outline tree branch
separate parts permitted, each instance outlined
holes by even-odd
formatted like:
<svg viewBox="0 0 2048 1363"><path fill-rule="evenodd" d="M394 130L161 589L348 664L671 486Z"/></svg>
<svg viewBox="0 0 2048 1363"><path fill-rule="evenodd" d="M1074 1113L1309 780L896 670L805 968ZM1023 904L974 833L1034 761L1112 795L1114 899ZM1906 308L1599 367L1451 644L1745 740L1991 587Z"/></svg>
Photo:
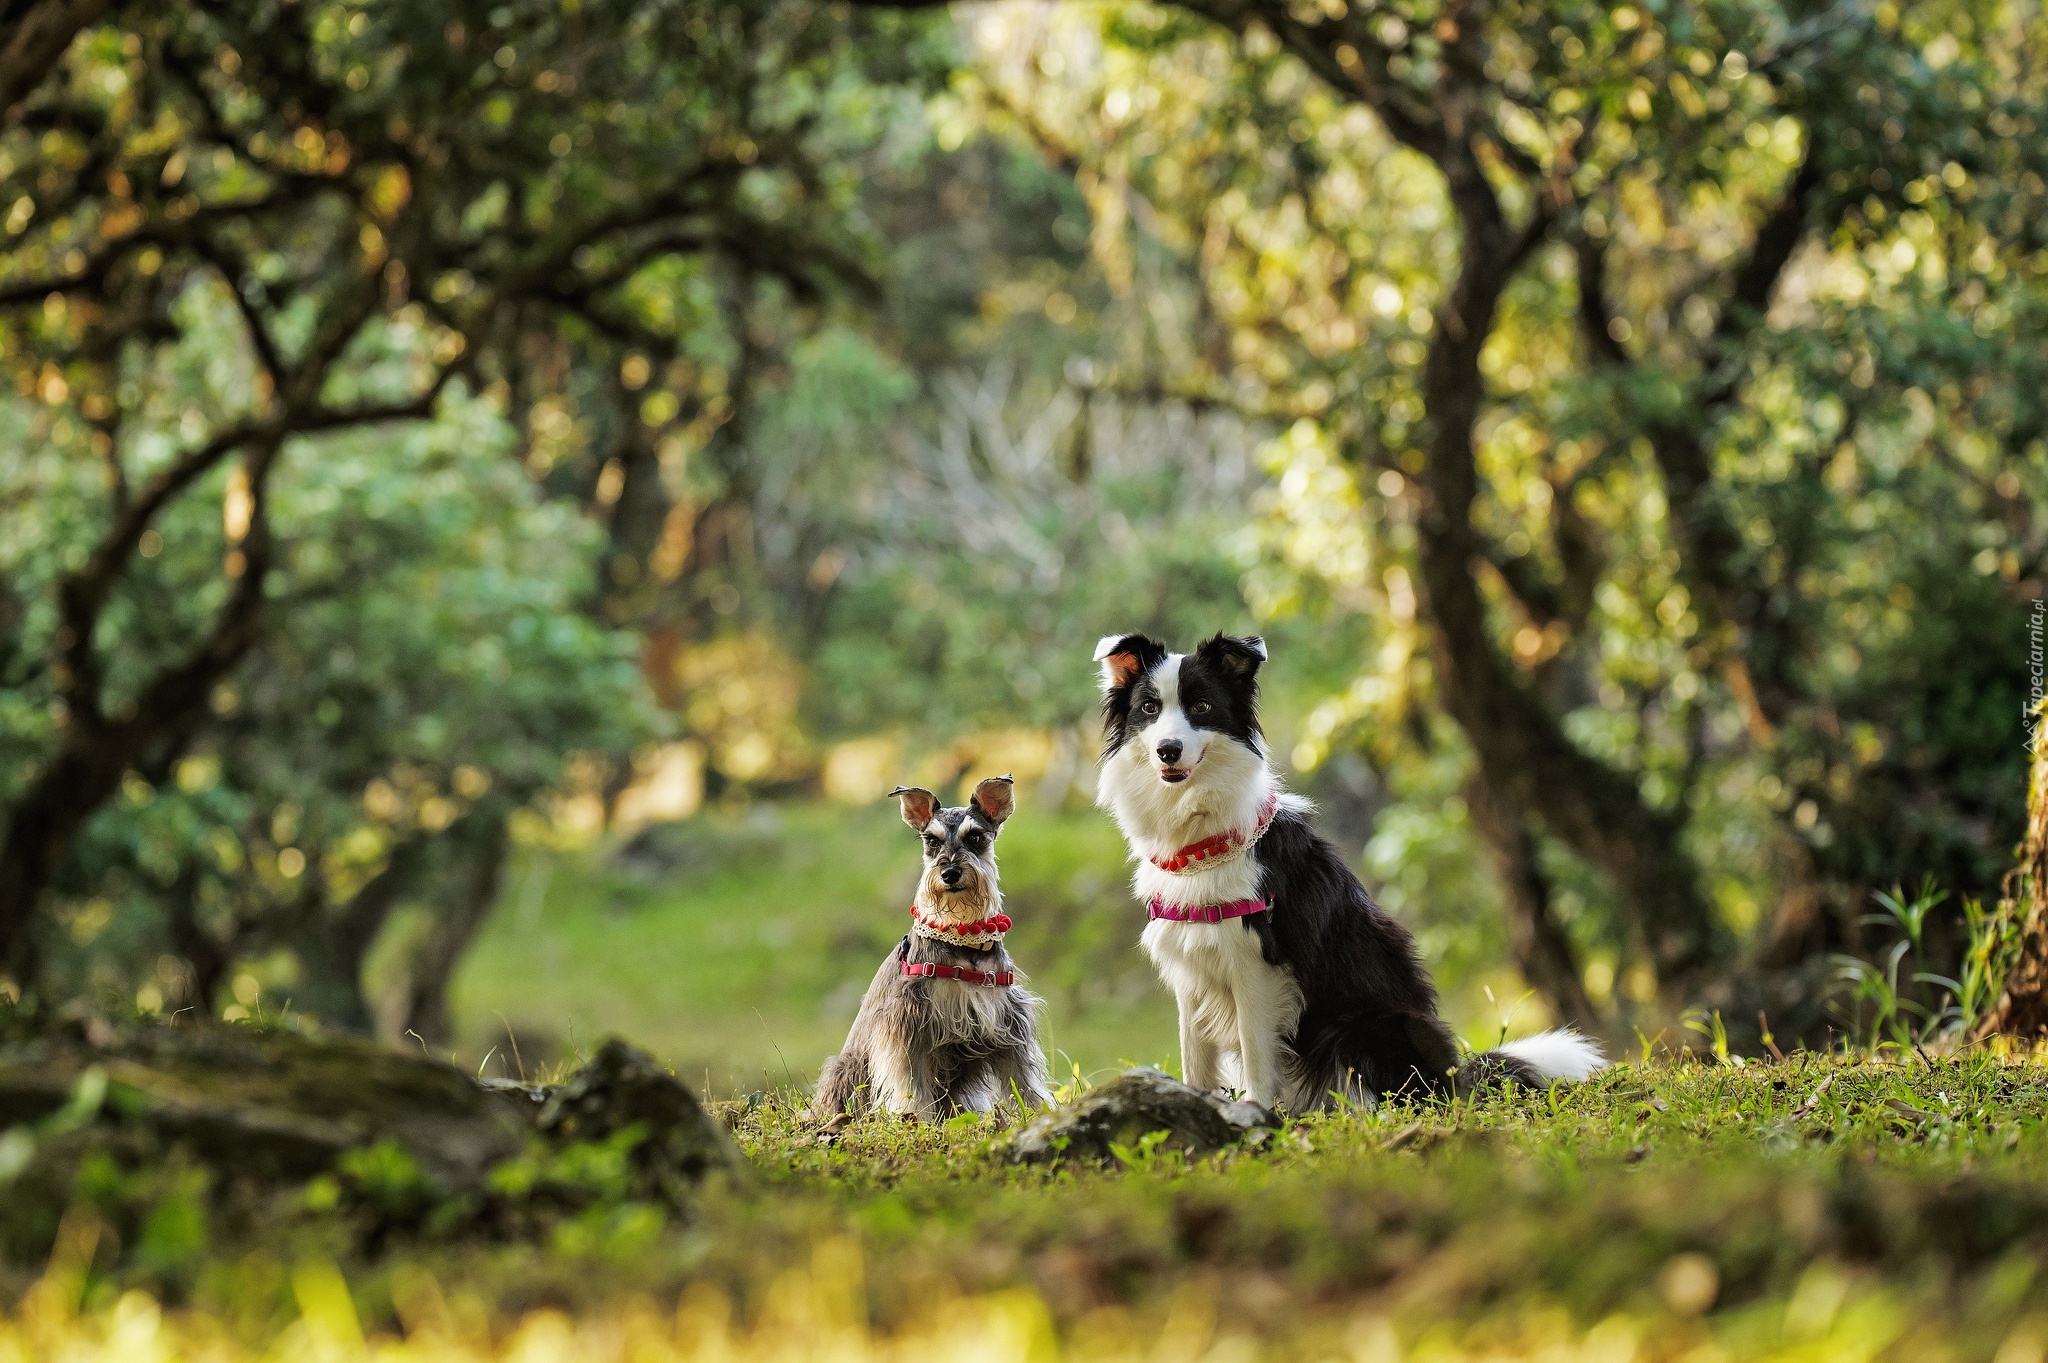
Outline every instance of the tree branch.
<svg viewBox="0 0 2048 1363"><path fill-rule="evenodd" d="M1241 31L1247 18L1256 17L1272 30L1285 46L1331 86L1371 107L1396 140L1435 161L1444 157L1454 136L1440 113L1414 99L1388 69L1392 56L1368 28L1368 15L1362 10L1349 11L1342 20L1307 23L1297 18L1291 7L1268 0L1256 0L1238 10L1242 17L1229 25ZM1212 0L1209 4L1187 6L1227 22L1228 0Z"/></svg>
<svg viewBox="0 0 2048 1363"><path fill-rule="evenodd" d="M29 0L24 10L16 5L6 17L12 24L13 32L0 46L0 129L17 121L29 96L50 76L79 32L99 18L111 0Z"/></svg>
<svg viewBox="0 0 2048 1363"><path fill-rule="evenodd" d="M1783 672L1790 661L1790 647L1764 617L1769 593L1748 573L1744 539L1720 499L1713 475L1712 429L1739 396L1742 348L1763 321L1780 278L1799 245L1821 181L1817 152L1811 142L1784 195L1760 224L1752 250L1731 275L1728 296L1704 357L1709 372L1683 421L1658 420L1646 431L1665 486L1672 530L1680 554L1681 572L1708 638L1734 631L1722 661L1732 692L1745 709L1750 731L1761 742L1769 743L1791 710L1793 689Z"/></svg>
<svg viewBox="0 0 2048 1363"><path fill-rule="evenodd" d="M1546 624L1566 618L1566 607L1560 593L1545 577L1540 562L1530 554L1510 554L1489 539L1484 545L1484 560L1493 567L1512 594L1538 624Z"/></svg>
<svg viewBox="0 0 2048 1363"><path fill-rule="evenodd" d="M1783 273L1804 237L1807 220L1822 184L1819 156L1810 131L1807 149L1784 194L1760 224L1750 252L1731 277L1729 293L1709 342L1708 362L1722 373L1704 392L1701 399L1710 411L1718 412L1732 400L1739 382L1739 368L1726 363L1729 353L1739 348L1763 321Z"/></svg>
<svg viewBox="0 0 2048 1363"><path fill-rule="evenodd" d="M248 271L246 262L234 257L229 249L201 234L195 234L192 240L196 253L211 265L221 277L245 326L250 344L269 381L273 395L282 393L287 372L285 363L263 319L243 291L242 280Z"/></svg>
<svg viewBox="0 0 2048 1363"><path fill-rule="evenodd" d="M1580 331L1590 357L1598 367L1619 368L1628 365L1632 359L1613 334L1615 318L1605 293L1606 246L1581 230L1573 235L1572 242L1577 268L1578 296L1576 314Z"/></svg>
<svg viewBox="0 0 2048 1363"><path fill-rule="evenodd" d="M171 250L191 244L213 223L252 216L304 202L310 187L300 186L253 200L204 205L176 223L160 220L145 223L87 255L84 266L77 271L34 277L0 286L0 310L39 304L51 294L102 293L113 269L126 257L149 245Z"/></svg>

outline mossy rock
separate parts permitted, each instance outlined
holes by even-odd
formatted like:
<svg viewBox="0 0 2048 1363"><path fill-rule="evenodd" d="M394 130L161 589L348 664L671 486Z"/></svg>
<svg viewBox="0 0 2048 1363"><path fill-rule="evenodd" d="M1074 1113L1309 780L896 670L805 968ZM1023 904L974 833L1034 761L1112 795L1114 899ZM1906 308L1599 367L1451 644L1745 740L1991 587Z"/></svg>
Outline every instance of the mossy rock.
<svg viewBox="0 0 2048 1363"><path fill-rule="evenodd" d="M663 1196L676 1201L685 1189L711 1171L741 1168L744 1160L723 1129L688 1088L646 1053L619 1039L611 1037L585 1065L549 1093L535 1121L541 1133L556 1143L611 1141L632 1130L639 1134L631 1156L641 1177ZM500 1094L499 1102L530 1103L530 1097Z"/></svg>
<svg viewBox="0 0 2048 1363"><path fill-rule="evenodd" d="M484 1093L470 1078L445 1063L352 1038L314 1037L283 1029L236 1027L152 1028L128 1032L97 1025L81 1032L63 1031L0 1047L0 1128L38 1123L66 1109L88 1104L78 1119L141 1127L187 1146L197 1158L236 1173L296 1180L326 1170L342 1152L388 1141L402 1147L434 1182L448 1192L480 1186L485 1170L523 1148L528 1132L509 1105Z"/></svg>
<svg viewBox="0 0 2048 1363"><path fill-rule="evenodd" d="M1252 1131L1278 1127L1279 1121L1271 1111L1255 1103L1230 1101L1221 1095L1193 1088L1151 1068L1136 1068L1029 1123L1010 1143L1010 1159L1023 1163L1050 1163L1069 1160L1109 1164L1116 1159L1116 1150L1136 1151L1148 1148L1197 1156L1236 1144ZM1148 1147L1146 1137L1164 1133Z"/></svg>

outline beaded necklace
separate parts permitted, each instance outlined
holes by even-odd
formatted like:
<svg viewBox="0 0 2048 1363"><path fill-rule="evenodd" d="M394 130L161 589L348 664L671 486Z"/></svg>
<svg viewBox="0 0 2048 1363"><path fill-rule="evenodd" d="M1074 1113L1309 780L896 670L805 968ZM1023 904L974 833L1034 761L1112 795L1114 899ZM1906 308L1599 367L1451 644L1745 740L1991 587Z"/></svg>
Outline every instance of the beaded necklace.
<svg viewBox="0 0 2048 1363"><path fill-rule="evenodd" d="M997 944L1012 925L1012 920L1000 911L985 919L963 924L955 924L927 917L926 912L914 903L910 908L914 934L950 945L974 949L986 949Z"/></svg>
<svg viewBox="0 0 2048 1363"><path fill-rule="evenodd" d="M1183 847L1167 857L1147 858L1156 867L1171 874L1182 875L1208 870L1242 856L1261 838L1271 823L1279 799L1277 790L1268 793L1255 827L1248 832L1236 829L1227 830Z"/></svg>

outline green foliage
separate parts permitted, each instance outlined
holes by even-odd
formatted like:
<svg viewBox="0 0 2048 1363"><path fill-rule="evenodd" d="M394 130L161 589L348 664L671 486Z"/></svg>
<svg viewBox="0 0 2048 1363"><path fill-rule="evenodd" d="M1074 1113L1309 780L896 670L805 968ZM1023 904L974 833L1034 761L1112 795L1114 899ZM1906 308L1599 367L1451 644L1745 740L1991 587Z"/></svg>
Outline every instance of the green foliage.
<svg viewBox="0 0 2048 1363"><path fill-rule="evenodd" d="M1356 621L1361 665L1311 716L1298 764L1359 750L1408 808L1382 817L1390 840L1438 822L1457 780L1418 780L1431 762L1481 757L1425 717L1441 708L1429 602L1417 596L1418 526L1429 515L1435 422L1474 420L1479 571L1492 650L1577 747L1623 774L1650 808L1678 812L1722 918L1741 940L1796 954L1849 943L1868 888L1931 874L1966 898L1992 894L2019 827L2025 600L2041 593L2038 511L2048 473L2037 350L2024 343L2043 307L2041 154L2038 14L1998 2L1843 11L1733 4L1682 10L1530 3L1473 17L1433 5L1315 20L1189 3L1240 31L1194 25L1180 9L1068 10L1038 30L989 26L975 74L993 109L1022 109L1030 127L1151 213L1114 217L1095 242L1101 262L1142 244L1181 254L1231 344L1181 358L1167 385L1265 407L1289 426L1266 447L1273 476L1246 595L1263 618ZM1473 92L1456 117L1489 127L1476 160L1509 224L1542 229L1484 338L1478 411L1429 412L1425 360L1439 338L1467 224L1435 142L1451 88ZM1552 845L1541 857L1577 948L1609 978L1627 974L1648 924L1622 921L1611 890ZM1738 275L1769 235L1797 247L1769 277ZM1494 896L1453 893L1480 951ZM1702 441L1700 490L1680 480L1672 442ZM1945 930L1927 944L1931 962L1953 970L1962 941ZM1116 356L1106 383L1138 383L1143 366ZM1793 907L1811 894L1822 916L1802 921Z"/></svg>
<svg viewBox="0 0 2048 1363"><path fill-rule="evenodd" d="M1969 948L1964 957L1956 992L1956 1007L1966 1025L1987 1015L2001 996L2008 971L2019 955L2023 918L2012 903L2001 899L1988 911L1980 900L1970 899L1963 902Z"/></svg>
<svg viewBox="0 0 2048 1363"><path fill-rule="evenodd" d="M726 6L132 6L85 35L0 137L0 200L12 207L0 260L0 363L12 377L0 431L17 448L0 495L0 827L20 903L0 915L13 971L24 933L46 938L39 983L212 1008L228 967L261 959L263 982L343 1026L368 1026L357 978L368 943L406 895L434 902L426 946L467 935L463 883L487 899L510 815L560 783L568 758L593 752L598 780L659 731L637 693L632 586L671 584L691 563L658 559L674 504L714 503L750 478L715 444L751 374L750 347L803 332L841 291L864 289L880 256L859 212L860 162L899 128L949 51L942 27L920 19L858 18L770 0ZM55 925L21 924L51 880Z"/></svg>
<svg viewBox="0 0 2048 1363"><path fill-rule="evenodd" d="M153 962L175 915L188 915L225 950L284 945L348 903L398 849L430 838L478 809L518 808L555 785L571 752L627 748L650 728L627 637L596 625L580 610L600 544L569 506L541 502L505 451L507 431L482 407L452 403L441 419L394 441L344 440L279 476L276 514L295 547L273 576L272 607L281 617L276 641L216 692L210 713L159 785L138 775L86 831L60 912L101 970L116 964L107 947L121 945ZM132 584L130 621L158 618L211 569L167 549L158 575ZM193 543L174 523L168 545Z"/></svg>
<svg viewBox="0 0 2048 1363"><path fill-rule="evenodd" d="M1397 760L1385 767L1385 808L1376 816L1360 867L1383 907L1413 929L1435 979L1453 989L1502 960L1505 946L1497 891L1461 792L1463 755L1444 733L1420 752L1394 750Z"/></svg>
<svg viewBox="0 0 2048 1363"><path fill-rule="evenodd" d="M782 607L809 667L804 716L821 735L856 736L899 726L928 743L984 727L1066 727L1093 706L1093 669L1081 644L1113 630L1150 628L1180 639L1248 625L1238 585L1245 557L1237 535L1246 495L1262 479L1250 456L1258 432L1233 412L1091 391L1081 352L1123 345L1141 316L1078 248L1087 211L1068 180L1050 173L1010 138L978 128L971 144L948 153L948 112L939 106L937 143L880 172L872 209L904 234L892 257L891 294L863 340L842 332L802 346L746 437L762 486L755 513ZM1147 302L1159 313L1187 302L1185 273L1163 267Z"/></svg>
<svg viewBox="0 0 2048 1363"><path fill-rule="evenodd" d="M342 1193L384 1223L415 1224L438 1202L438 1190L403 1145L394 1140L386 1140L344 1153L335 1161L335 1174Z"/></svg>
<svg viewBox="0 0 2048 1363"><path fill-rule="evenodd" d="M1884 912L1866 916L1863 922L1896 929L1899 938L1878 953L1876 963L1854 956L1839 956L1835 964L1854 992L1843 1006L1851 1035L1872 1051L1887 1047L1901 1050L1968 1037L2000 996L2005 974L2017 951L2020 927L2004 904L1987 912L1978 900L1965 900L1961 908L1965 940L1959 979L1927 969L1929 917L1950 897L1928 877L1911 897L1900 886L1874 896ZM1900 974L1904 966L1914 967L1902 984Z"/></svg>

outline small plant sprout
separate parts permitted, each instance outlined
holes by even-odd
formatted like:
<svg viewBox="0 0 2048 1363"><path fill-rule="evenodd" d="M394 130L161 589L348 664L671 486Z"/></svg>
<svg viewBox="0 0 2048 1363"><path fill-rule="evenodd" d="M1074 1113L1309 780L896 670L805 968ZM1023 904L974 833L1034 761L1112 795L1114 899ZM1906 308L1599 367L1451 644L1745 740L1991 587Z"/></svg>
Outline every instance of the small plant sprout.
<svg viewBox="0 0 2048 1363"><path fill-rule="evenodd" d="M2018 940L2019 926L2002 907L1987 911L1978 899L1964 900L1962 907L1966 944L1956 977L1927 969L1927 930L1931 916L1950 896L1929 877L1910 895L1900 886L1873 896L1882 912L1864 915L1862 924L1895 930L1899 937L1872 960L1840 954L1835 959L1841 979L1851 987L1848 1015L1843 1019L1856 1043L1866 1049L1909 1051L1967 1036L1997 997Z"/></svg>
<svg viewBox="0 0 2048 1363"><path fill-rule="evenodd" d="M1744 1063L1742 1057L1731 1055L1726 1027L1719 1011L1693 1010L1685 1015L1682 1022L1686 1028L1706 1038L1712 1053L1719 1065L1740 1068Z"/></svg>

